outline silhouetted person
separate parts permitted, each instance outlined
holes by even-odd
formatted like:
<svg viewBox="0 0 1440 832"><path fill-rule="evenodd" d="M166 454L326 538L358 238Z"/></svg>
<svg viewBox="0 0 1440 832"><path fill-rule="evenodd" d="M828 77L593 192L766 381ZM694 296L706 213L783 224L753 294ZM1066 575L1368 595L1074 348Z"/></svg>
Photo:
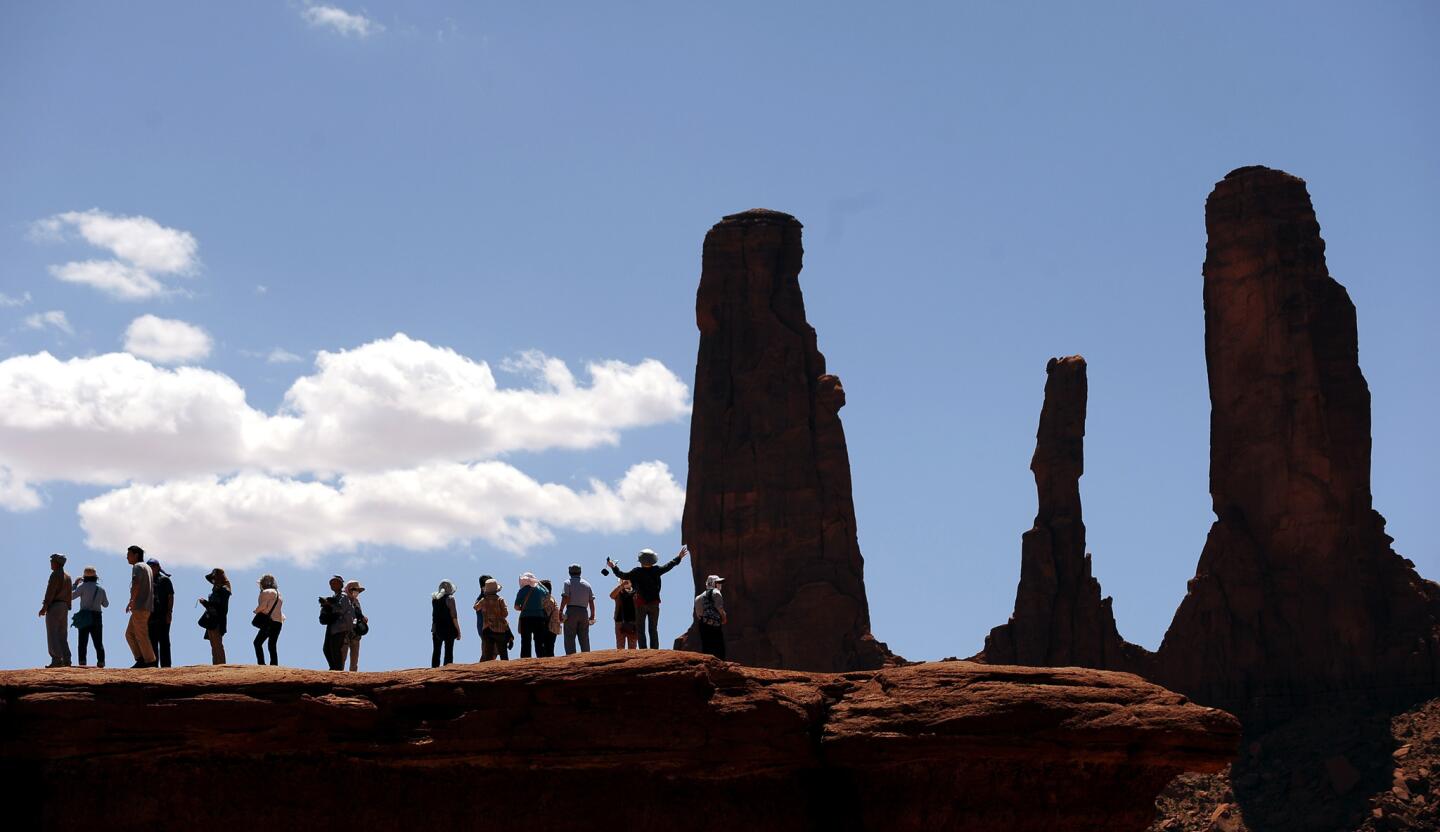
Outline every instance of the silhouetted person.
<svg viewBox="0 0 1440 832"><path fill-rule="evenodd" d="M555 653L555 644L563 629L562 618L558 604L555 600L553 586L549 579L542 579L539 584L545 589L547 594L542 601L542 606L546 621L546 626L543 632L538 636L537 653L538 657L553 657Z"/></svg>
<svg viewBox="0 0 1440 832"><path fill-rule="evenodd" d="M232 593L231 585L223 569L215 568L204 577L213 586L208 599L203 598L198 600L205 608L205 613L202 617L205 633L205 639L211 643L212 664L217 665L226 664L226 659L223 638L227 631L228 612L229 600Z"/></svg>
<svg viewBox="0 0 1440 832"><path fill-rule="evenodd" d="M46 668L68 667L72 664L68 639L69 616L73 586L71 578L63 569L67 559L64 555L55 552L49 559L51 570L39 615L46 619L47 646L51 661Z"/></svg>
<svg viewBox="0 0 1440 832"><path fill-rule="evenodd" d="M563 610L562 624L564 628L565 650L567 655L575 654L577 647L582 652L590 652L589 627L595 623L595 602L593 589L590 584L581 577L582 569L579 564L571 564L569 568L569 579L563 587L561 606Z"/></svg>
<svg viewBox="0 0 1440 832"><path fill-rule="evenodd" d="M158 667L158 663L149 634L149 621L154 605L152 569L143 562L145 552L140 547L131 545L126 552L127 561L131 566L130 596L125 610L130 616L126 630L126 640L135 658L134 668Z"/></svg>
<svg viewBox="0 0 1440 832"><path fill-rule="evenodd" d="M542 655L543 644L548 628L548 615L543 602L549 593L532 573L527 572L520 575L518 589L514 604L518 619L518 626L521 644L520 658L527 658Z"/></svg>
<svg viewBox="0 0 1440 832"><path fill-rule="evenodd" d="M676 557L663 566L657 566L657 554L651 549L642 549L638 556L640 566L627 572L620 569L613 560L607 558L607 562L617 577L630 580L634 587L639 649L660 649L658 629L662 580L662 576L680 563L688 554L688 549L683 545Z"/></svg>
<svg viewBox="0 0 1440 832"><path fill-rule="evenodd" d="M73 584L72 599L78 599L80 608L75 616L74 623L78 631L79 665L83 667L87 665L87 642L93 638L97 662L96 667L105 668L105 653L102 641L103 633L103 609L108 606L108 597L103 587L99 586L97 570L92 566L86 566L81 577Z"/></svg>
<svg viewBox="0 0 1440 832"><path fill-rule="evenodd" d="M456 603L454 599L455 587L451 581L443 580L431 597L432 615L432 668L441 666L443 649L443 664L448 665L453 663L454 642L461 637Z"/></svg>
<svg viewBox="0 0 1440 832"><path fill-rule="evenodd" d="M476 614L476 620L477 634L483 642L485 624L483 614L481 608L481 603L485 595L485 584L494 577L487 574L482 574L478 581L481 591L477 596L474 603L473 608Z"/></svg>
<svg viewBox="0 0 1440 832"><path fill-rule="evenodd" d="M278 665L277 643L285 618L283 614L283 598L278 590L278 583L272 574L264 574L258 579L259 593L252 623L256 626L257 633L253 641L257 664L265 665L265 658L261 646L268 645L270 665Z"/></svg>
<svg viewBox="0 0 1440 832"><path fill-rule="evenodd" d="M159 560L149 559L146 563L151 570L154 607L148 625L148 632L152 647L160 667L172 667L170 635L175 597L170 575L162 569Z"/></svg>
<svg viewBox="0 0 1440 832"><path fill-rule="evenodd" d="M348 636L341 644L341 661L342 667L348 658L349 671L358 671L358 665L361 639L369 632L368 619L363 612L360 600L360 595L366 588L357 581L351 580L345 584L345 595L351 602L355 621L354 626Z"/></svg>
<svg viewBox="0 0 1440 832"><path fill-rule="evenodd" d="M333 595L319 599L321 604L320 621L325 627L325 636L323 650L329 670L338 671L343 669L341 645L348 637L354 626L354 615L353 606L343 591L344 579L337 574L328 581Z"/></svg>
<svg viewBox="0 0 1440 832"><path fill-rule="evenodd" d="M693 613L701 643L701 651L721 659L726 659L726 653L723 626L729 619L725 611L720 585L725 579L716 575L709 575L706 580L706 589L695 600Z"/></svg>
<svg viewBox="0 0 1440 832"><path fill-rule="evenodd" d="M620 580L609 595L615 603L615 611L614 615L616 642L616 649L636 649L638 645L638 630L633 586L629 580Z"/></svg>
<svg viewBox="0 0 1440 832"><path fill-rule="evenodd" d="M506 603L500 595L502 588L498 582L487 576L482 593L475 606L477 612L481 617L482 622L480 635L482 643L481 661L508 660L508 650L513 638L508 622L508 611Z"/></svg>

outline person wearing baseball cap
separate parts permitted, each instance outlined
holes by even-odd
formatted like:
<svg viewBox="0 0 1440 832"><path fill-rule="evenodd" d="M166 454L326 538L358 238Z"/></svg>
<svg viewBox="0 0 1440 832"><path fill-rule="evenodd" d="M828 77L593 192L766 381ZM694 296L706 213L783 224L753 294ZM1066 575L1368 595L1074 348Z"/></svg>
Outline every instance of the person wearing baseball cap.
<svg viewBox="0 0 1440 832"><path fill-rule="evenodd" d="M348 662L349 671L358 671L358 666L361 638L369 631L367 618L363 613L359 595L365 591L365 587L357 580L350 580L345 584L344 591L352 606L355 624L345 641L341 642L340 655L342 666Z"/></svg>
<svg viewBox="0 0 1440 832"><path fill-rule="evenodd" d="M706 589L695 599L693 612L700 638L702 652L724 660L726 656L723 626L728 620L724 607L721 585L725 579L717 575L709 575L706 580Z"/></svg>
<svg viewBox="0 0 1440 832"><path fill-rule="evenodd" d="M152 589L154 605L148 624L148 633L159 667L172 667L170 635L175 597L170 573L164 571L159 561L153 558L145 561L152 574Z"/></svg>
<svg viewBox="0 0 1440 832"><path fill-rule="evenodd" d="M596 622L594 591L590 584L581 577L582 567L578 564L570 564L569 569L569 579L563 587L561 604L565 649L566 656L575 653L577 648L577 639L580 652L590 652L589 628Z"/></svg>
<svg viewBox="0 0 1440 832"><path fill-rule="evenodd" d="M67 558L64 554L54 553L49 558L51 570L39 615L46 619L47 645L51 661L46 668L70 667L72 660L68 639L69 611L72 605L72 579L64 569Z"/></svg>

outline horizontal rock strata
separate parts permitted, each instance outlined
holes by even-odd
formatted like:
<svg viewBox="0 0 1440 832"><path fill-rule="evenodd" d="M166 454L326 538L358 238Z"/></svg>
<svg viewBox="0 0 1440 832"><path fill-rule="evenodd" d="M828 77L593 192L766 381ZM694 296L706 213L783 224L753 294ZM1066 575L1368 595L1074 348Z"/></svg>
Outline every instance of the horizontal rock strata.
<svg viewBox="0 0 1440 832"><path fill-rule="evenodd" d="M688 653L608 653L398 672L349 674L227 666L134 671L76 670L0 672L0 767L13 795L6 819L22 829L81 828L103 816L103 828L317 829L348 817L367 829L508 823L518 818L581 818L598 829L769 829L1139 830L1151 820L1155 795L1181 771L1217 772L1235 752L1239 730L1234 718L1129 675L1094 670L1022 668L948 662L835 675L751 669Z"/></svg>

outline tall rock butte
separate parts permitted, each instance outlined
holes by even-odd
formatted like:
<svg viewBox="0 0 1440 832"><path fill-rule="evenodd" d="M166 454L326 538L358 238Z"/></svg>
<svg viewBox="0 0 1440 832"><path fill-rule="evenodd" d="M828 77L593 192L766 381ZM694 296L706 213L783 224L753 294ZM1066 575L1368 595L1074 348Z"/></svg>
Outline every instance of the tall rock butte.
<svg viewBox="0 0 1440 832"><path fill-rule="evenodd" d="M1212 411L1210 487L1215 517L1194 577L1159 650L1156 680L1197 700L1242 714L1249 723L1282 717L1294 706L1337 695L1395 697L1436 692L1440 676L1440 586L1417 575L1412 563L1393 552L1383 517L1372 508L1370 394L1358 363L1356 312L1346 290L1328 274L1318 223L1303 179L1262 167L1243 167L1219 181L1206 203L1207 253L1204 268L1205 343Z"/></svg>
<svg viewBox="0 0 1440 832"><path fill-rule="evenodd" d="M798 276L802 267L801 223L788 214L758 209L725 217L706 234L696 308L700 338L695 380L683 538L693 551L692 569L698 591L709 573L725 577L727 658L752 666L830 672L877 668L886 661L889 652L871 636L861 554L858 545L847 447L838 412L846 400L838 377L829 375L806 316Z"/></svg>
<svg viewBox="0 0 1440 832"><path fill-rule="evenodd" d="M989 663L1040 666L1073 666L1141 672L1150 654L1139 646L1125 642L1118 634L1109 598L1102 598L1100 585L1092 575L1082 516L1079 481L1084 469L1084 439L1088 389L1086 361L1080 356L1051 359L1046 366L1047 377L1035 451L1030 466L1036 481L1039 509L1032 528L1023 534L1021 572L1014 611L1007 624L993 628L986 640L982 659Z"/></svg>

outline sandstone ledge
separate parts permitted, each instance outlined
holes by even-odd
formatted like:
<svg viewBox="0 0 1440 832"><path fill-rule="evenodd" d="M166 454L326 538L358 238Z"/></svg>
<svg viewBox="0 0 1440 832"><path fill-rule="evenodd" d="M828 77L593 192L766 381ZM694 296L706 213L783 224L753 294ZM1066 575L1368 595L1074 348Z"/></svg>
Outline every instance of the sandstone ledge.
<svg viewBox="0 0 1440 832"><path fill-rule="evenodd" d="M1155 795L1180 771L1218 772L1235 754L1240 729L1232 717L1127 674L1071 668L1026 668L951 661L841 675L753 669L682 652L627 653L607 651L574 657L392 672L348 674L245 666L136 670L67 669L0 672L0 770L19 799L8 810L22 828L77 828L101 817L106 828L294 828L352 816L370 830L436 824L578 818L597 829L871 828L1024 829L1142 829L1151 821Z"/></svg>

